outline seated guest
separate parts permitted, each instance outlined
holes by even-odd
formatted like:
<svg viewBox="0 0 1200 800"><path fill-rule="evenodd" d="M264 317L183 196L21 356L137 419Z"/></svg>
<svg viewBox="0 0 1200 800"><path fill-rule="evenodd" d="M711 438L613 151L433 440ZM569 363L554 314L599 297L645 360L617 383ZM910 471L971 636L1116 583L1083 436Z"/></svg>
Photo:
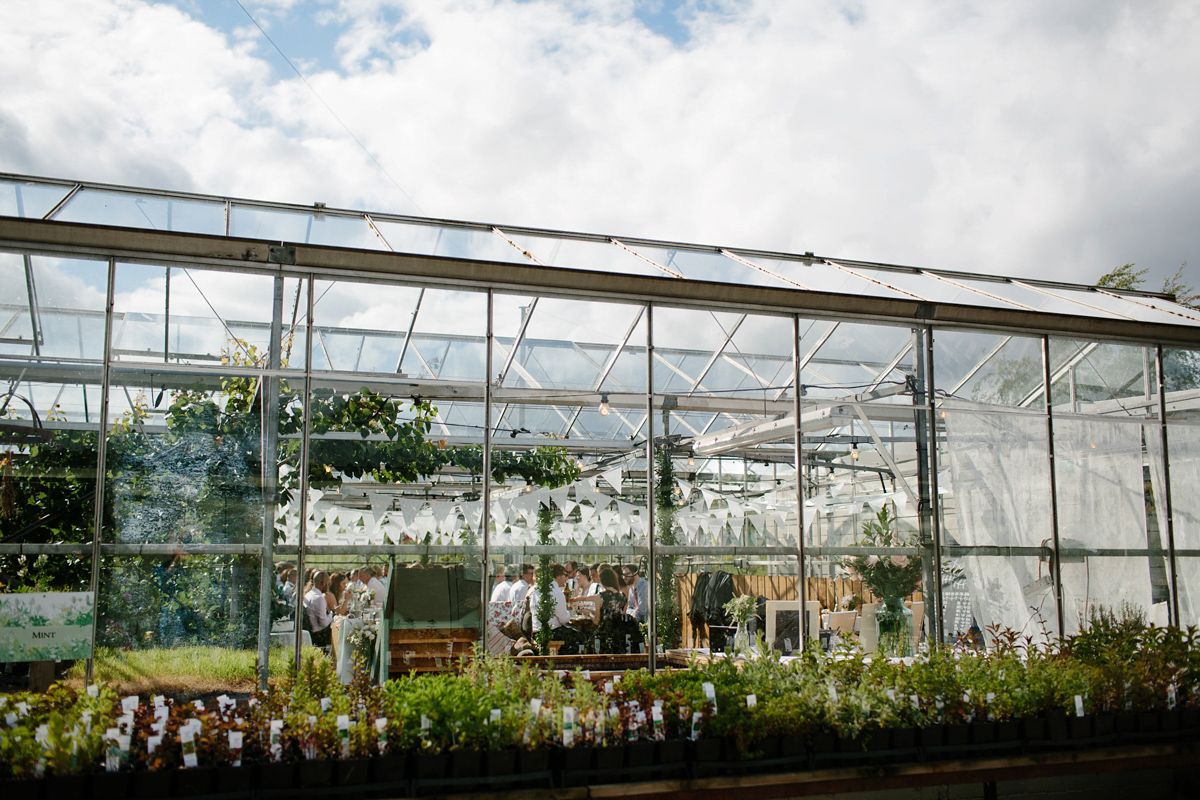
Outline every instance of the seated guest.
<svg viewBox="0 0 1200 800"><path fill-rule="evenodd" d="M385 587L383 583L377 576L376 568L369 566L364 566L359 569L360 578L365 584L374 594L375 599L372 606L382 608L385 601Z"/></svg>
<svg viewBox="0 0 1200 800"><path fill-rule="evenodd" d="M350 584L346 574L342 572L335 572L330 576L329 585L329 589L326 594L326 598L327 606L336 614L345 614L348 598L344 597L346 588Z"/></svg>
<svg viewBox="0 0 1200 800"><path fill-rule="evenodd" d="M552 614L546 624L550 627L550 640L565 642L558 652L563 655L578 654L583 639L581 634L569 626L570 616L564 590L566 583L566 569L561 565L553 563L550 567L553 580L550 589L552 600ZM532 616L532 630L535 636L543 628L538 612L540 601L538 589L534 586L528 593L529 605Z"/></svg>
<svg viewBox="0 0 1200 800"><path fill-rule="evenodd" d="M333 620L333 615L326 603L326 592L329 582L328 575L323 571L317 570L313 576L313 585L304 598L304 607L310 628L313 645L321 647L328 646L331 642L331 627Z"/></svg>
<svg viewBox="0 0 1200 800"><path fill-rule="evenodd" d="M596 637L599 641L600 652L609 653L629 653L638 652L639 645L644 641L640 626L633 617L625 613L627 599L620 589L620 579L611 567L605 566L600 569L600 583L602 588L599 594L602 599L601 620L596 632Z"/></svg>
<svg viewBox="0 0 1200 800"><path fill-rule="evenodd" d="M589 595L592 582L588 566L581 566L577 568L575 579L576 581L576 588L572 596L575 597L581 597Z"/></svg>

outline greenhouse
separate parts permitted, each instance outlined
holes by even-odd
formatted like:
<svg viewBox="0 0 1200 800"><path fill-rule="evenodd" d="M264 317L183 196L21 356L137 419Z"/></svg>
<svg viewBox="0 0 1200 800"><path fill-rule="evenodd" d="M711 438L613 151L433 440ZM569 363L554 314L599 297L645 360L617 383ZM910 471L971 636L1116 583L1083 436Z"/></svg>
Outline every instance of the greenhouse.
<svg viewBox="0 0 1200 800"><path fill-rule="evenodd" d="M0 558L7 576L52 575L55 591L94 591L94 644L130 648L196 644L257 649L265 681L270 640L298 611L277 599L275 565L387 565L390 591L381 667L403 671L409 630L451 655L497 640L487 610L499 567L602 562L639 569L648 586L644 644L630 652L653 670L679 651L719 648L697 586L724 572L740 593L765 598L764 642L786 654L828 644L825 634L867 629L862 616L900 598L912 614L912 642L987 641L1005 628L1035 642L1079 632L1097 613L1132 610L1159 624L1196 625L1200 614L1200 313L1166 295L794 254L403 216L0 174L0 356L4 510ZM882 563L913 569L917 584L883 597L866 573Z"/></svg>

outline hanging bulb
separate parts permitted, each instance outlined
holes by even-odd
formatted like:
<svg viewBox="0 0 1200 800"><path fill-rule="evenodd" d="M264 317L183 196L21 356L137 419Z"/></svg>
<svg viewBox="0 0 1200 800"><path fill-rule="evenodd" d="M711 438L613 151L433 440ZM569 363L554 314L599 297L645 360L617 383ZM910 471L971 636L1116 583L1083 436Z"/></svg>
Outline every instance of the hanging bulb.
<svg viewBox="0 0 1200 800"><path fill-rule="evenodd" d="M852 443L852 459L857 462L859 458L859 451L856 443Z"/></svg>
<svg viewBox="0 0 1200 800"><path fill-rule="evenodd" d="M601 395L601 402L599 406L599 413L603 416L608 416L610 412L609 397L607 393Z"/></svg>
<svg viewBox="0 0 1200 800"><path fill-rule="evenodd" d="M688 466L694 466L695 464L695 458L694 454L689 454L688 461Z"/></svg>

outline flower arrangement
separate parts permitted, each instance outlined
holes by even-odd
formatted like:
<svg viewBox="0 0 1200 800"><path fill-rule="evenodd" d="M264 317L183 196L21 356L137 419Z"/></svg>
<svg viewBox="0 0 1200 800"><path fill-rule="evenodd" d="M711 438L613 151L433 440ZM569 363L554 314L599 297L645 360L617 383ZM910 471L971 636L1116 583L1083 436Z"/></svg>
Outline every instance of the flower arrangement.
<svg viewBox="0 0 1200 800"><path fill-rule="evenodd" d="M752 595L744 595L733 598L722 607L729 614L734 624L741 628L757 613L757 598Z"/></svg>
<svg viewBox="0 0 1200 800"><path fill-rule="evenodd" d="M857 575L876 597L883 599L906 597L914 593L921 584L922 574L922 557L903 555L882 556L871 554L842 559L841 565L853 575ZM860 544L881 549L917 546L916 538L902 536L895 528L896 521L885 505L873 519L864 523Z"/></svg>
<svg viewBox="0 0 1200 800"><path fill-rule="evenodd" d="M374 606L375 594L367 585L357 585L351 584L345 590L346 617L360 619L374 616L375 611Z"/></svg>

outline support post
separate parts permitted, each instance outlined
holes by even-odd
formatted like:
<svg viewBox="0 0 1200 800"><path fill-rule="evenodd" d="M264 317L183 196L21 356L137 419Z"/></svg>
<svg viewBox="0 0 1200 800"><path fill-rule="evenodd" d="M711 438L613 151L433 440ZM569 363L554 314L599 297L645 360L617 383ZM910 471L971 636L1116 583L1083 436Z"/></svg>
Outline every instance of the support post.
<svg viewBox="0 0 1200 800"><path fill-rule="evenodd" d="M1042 335L1043 384L1044 404L1047 427L1047 439L1051 500L1052 558L1053 567L1051 571L1055 594L1057 621L1057 633L1060 639L1065 635L1064 602L1061 574L1059 522L1057 495L1055 444L1054 433L1054 424L1051 394L1051 359L1048 336Z"/></svg>
<svg viewBox="0 0 1200 800"><path fill-rule="evenodd" d="M305 372L302 398L303 420L299 474L300 516L298 530L297 570L298 574L294 600L295 624L294 662L297 672L302 666L302 616L305 612L303 602L304 589L303 584L307 529L307 511L308 501L312 390L312 371L311 367L314 321L314 278L310 275L306 277L307 287L307 307L305 333Z"/></svg>
<svg viewBox="0 0 1200 800"><path fill-rule="evenodd" d="M1160 343L1156 348L1156 358L1155 362L1157 377L1158 407L1163 465L1163 501L1168 545L1170 590L1170 623L1176 626L1181 626L1178 592L1176 552L1173 522L1173 506L1170 473L1170 464L1168 430L1166 419L1165 384L1163 365L1163 349Z"/></svg>
<svg viewBox="0 0 1200 800"><path fill-rule="evenodd" d="M260 584L257 667L259 687L266 690L269 671L269 657L271 616L275 587L274 563L273 558L275 508L277 500L279 464L277 451L278 447L279 379L273 373L281 368L282 326L284 279L282 275L277 275L274 280L271 336L268 348L268 373L261 382L263 396L260 438L261 524Z"/></svg>
<svg viewBox="0 0 1200 800"><path fill-rule="evenodd" d="M92 656L87 660L85 682L91 684L94 674L94 657L99 614L99 578L101 566L101 539L104 511L109 384L112 349L112 337L115 285L115 259L109 258L108 263L105 315L104 347L101 383L101 396L96 448L97 454L94 494L94 510L92 536L92 565L90 581L93 602L92 611Z"/></svg>
<svg viewBox="0 0 1200 800"><path fill-rule="evenodd" d="M646 420L647 431L646 448L647 513L648 559L648 591L649 609L647 613L648 633L647 651L649 672L654 675L656 668L657 634L656 616L657 612L657 587L655 490L656 486L655 473L654 422L653 409L654 390L653 375L653 305L647 305L646 310L647 331L646 364L647 375L646 404L647 413Z"/></svg>

